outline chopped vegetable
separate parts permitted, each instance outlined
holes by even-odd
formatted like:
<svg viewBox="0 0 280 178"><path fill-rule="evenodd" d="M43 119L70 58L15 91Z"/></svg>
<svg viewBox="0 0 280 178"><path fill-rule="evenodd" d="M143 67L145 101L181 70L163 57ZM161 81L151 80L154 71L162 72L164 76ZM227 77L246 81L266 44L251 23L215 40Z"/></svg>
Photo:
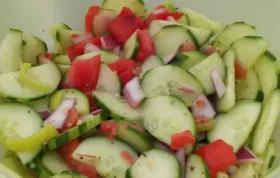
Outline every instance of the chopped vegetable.
<svg viewBox="0 0 280 178"><path fill-rule="evenodd" d="M90 33L84 33L86 34L77 35L73 35L72 38L73 43L76 44L92 38L93 38L93 35Z"/></svg>
<svg viewBox="0 0 280 178"><path fill-rule="evenodd" d="M248 163L261 163L263 162L259 159L258 158L251 150L245 147L242 147L236 154L237 159L237 163L239 164Z"/></svg>
<svg viewBox="0 0 280 178"><path fill-rule="evenodd" d="M215 127L216 121L215 119L211 119L209 120L209 119L207 120L203 122L204 121L200 122L197 122L196 125L197 132L200 132L198 133L211 130Z"/></svg>
<svg viewBox="0 0 280 178"><path fill-rule="evenodd" d="M62 128L58 130L62 133L76 126L77 123L79 119L79 113L76 107L75 106L71 108L68 112L65 122L63 124Z"/></svg>
<svg viewBox="0 0 280 178"><path fill-rule="evenodd" d="M139 83L139 79L136 77L133 78L133 79L126 84L123 90L123 93L124 95L131 107L138 107L141 103L142 101L145 97L145 95Z"/></svg>
<svg viewBox="0 0 280 178"><path fill-rule="evenodd" d="M117 133L117 126L114 122L110 121L107 121L102 123L101 122L99 130L107 136L108 138L113 139L114 139Z"/></svg>
<svg viewBox="0 0 280 178"><path fill-rule="evenodd" d="M216 92L219 98L220 98L224 95L226 91L226 87L218 70L216 69L211 72L211 76Z"/></svg>
<svg viewBox="0 0 280 178"><path fill-rule="evenodd" d="M240 65L237 61L236 59L235 64L235 78L238 80L244 80L246 78L247 70L248 69L246 69Z"/></svg>
<svg viewBox="0 0 280 178"><path fill-rule="evenodd" d="M188 131L184 131L180 133L175 134L171 136L171 146L172 150L178 150L188 144L192 144L195 143L195 138L191 132L187 130Z"/></svg>
<svg viewBox="0 0 280 178"><path fill-rule="evenodd" d="M209 119L213 118L216 114L216 113L212 105L205 95L203 94L201 94L196 100L192 107L192 112L193 116L197 119L204 118Z"/></svg>
<svg viewBox="0 0 280 178"><path fill-rule="evenodd" d="M99 6L93 6L89 7L88 11L85 17L85 22L84 26L86 34L87 33L92 33L92 30L94 18L99 12L100 9Z"/></svg>

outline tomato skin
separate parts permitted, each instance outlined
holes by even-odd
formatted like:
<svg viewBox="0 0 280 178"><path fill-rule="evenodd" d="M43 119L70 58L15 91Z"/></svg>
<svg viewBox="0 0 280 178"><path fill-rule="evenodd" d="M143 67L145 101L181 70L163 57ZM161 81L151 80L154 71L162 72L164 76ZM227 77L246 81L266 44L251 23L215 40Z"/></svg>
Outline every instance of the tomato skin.
<svg viewBox="0 0 280 178"><path fill-rule="evenodd" d="M60 129L59 130L60 133L62 133L76 126L77 123L79 119L79 113L76 107L72 107L68 113L67 117L64 123L62 128Z"/></svg>
<svg viewBox="0 0 280 178"><path fill-rule="evenodd" d="M114 139L117 133L117 126L118 128L117 124L113 123L115 122L109 121L105 121L107 122L102 122L100 125L99 130L103 133L110 139Z"/></svg>
<svg viewBox="0 0 280 178"><path fill-rule="evenodd" d="M90 6L87 13L85 17L85 20L84 29L86 33L92 33L92 29L94 17L99 13L100 7L98 6Z"/></svg>
<svg viewBox="0 0 280 178"><path fill-rule="evenodd" d="M211 178L216 178L216 174L220 171L224 171L226 169L230 166L236 164L237 160L237 159L232 147L224 142L223 140L217 140L209 144L202 146L194 153L202 157L203 159L206 163L209 169L211 174Z"/></svg>
<svg viewBox="0 0 280 178"><path fill-rule="evenodd" d="M75 60L72 64L71 68L68 71L66 81L69 87L78 89L82 91L86 91L95 89L96 85L97 84L100 70L101 61L101 57L102 56L98 55L88 60Z"/></svg>
<svg viewBox="0 0 280 178"><path fill-rule="evenodd" d="M139 31L137 32L138 38L139 36L140 46L139 51L137 55L135 60L138 62L144 62L150 55L154 55L156 51L154 42L150 36L148 31L146 28L145 30Z"/></svg>
<svg viewBox="0 0 280 178"><path fill-rule="evenodd" d="M185 52L193 51L196 50L196 49L193 43L187 42L183 42L185 43L182 43L180 48L179 51L180 53Z"/></svg>
<svg viewBox="0 0 280 178"><path fill-rule="evenodd" d="M175 12L170 12L167 11L163 12L159 14L157 14L151 13L147 19L146 18L145 24L145 28L148 28L150 24L153 20L167 20L167 17L171 16L172 17L176 20L177 20L183 16L183 13Z"/></svg>
<svg viewBox="0 0 280 178"><path fill-rule="evenodd" d="M84 92L87 96L89 100L90 106L90 112L92 112L96 110L97 109L99 109L98 105L97 105L93 99L93 95L91 90L87 91L84 91Z"/></svg>
<svg viewBox="0 0 280 178"><path fill-rule="evenodd" d="M247 69L246 69L242 66L236 61L235 62L234 66L235 68L235 78L238 80L244 80L246 77L247 73Z"/></svg>
<svg viewBox="0 0 280 178"><path fill-rule="evenodd" d="M139 17L130 9L126 7L123 7L123 8L119 15L120 16L127 19L132 23L136 23L137 28L139 29L143 29L144 27L144 20Z"/></svg>
<svg viewBox="0 0 280 178"><path fill-rule="evenodd" d="M86 176L89 178L98 178L97 172L96 168L88 164L84 163L80 163L77 169L77 171Z"/></svg>
<svg viewBox="0 0 280 178"><path fill-rule="evenodd" d="M132 156L129 152L125 151L121 151L120 156L121 154L122 159L126 161L131 165L134 163L134 160Z"/></svg>
<svg viewBox="0 0 280 178"><path fill-rule="evenodd" d="M76 139L70 141L66 143L65 144L58 148L58 151L62 157L69 167L69 168L73 170L77 170L77 168L80 163L72 158L72 154L76 148L80 145L80 143L79 139L76 138Z"/></svg>
<svg viewBox="0 0 280 178"><path fill-rule="evenodd" d="M112 71L116 71L122 82L122 86L125 86L127 82L128 82L133 78L135 77L136 70L137 66L134 60L130 59L122 59L108 65L109 67Z"/></svg>
<svg viewBox="0 0 280 178"><path fill-rule="evenodd" d="M196 143L195 142L195 138L191 132L192 131L187 130L185 131L184 131L180 133L173 134L171 137L171 149L174 150L178 150L188 144Z"/></svg>

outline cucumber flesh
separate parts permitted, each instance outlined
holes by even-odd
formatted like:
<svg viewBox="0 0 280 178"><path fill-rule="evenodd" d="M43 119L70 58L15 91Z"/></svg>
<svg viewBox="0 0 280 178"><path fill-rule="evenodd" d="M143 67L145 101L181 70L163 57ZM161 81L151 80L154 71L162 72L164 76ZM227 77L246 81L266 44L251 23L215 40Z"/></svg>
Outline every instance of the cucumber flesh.
<svg viewBox="0 0 280 178"><path fill-rule="evenodd" d="M152 69L147 72L146 72L141 81L141 87L146 95L148 97L166 95L171 94L180 98L185 102L187 106L192 106L197 97L204 91L201 85L193 75L192 75L188 72L174 65L168 65L160 67L159 67ZM183 92L179 89L184 86L188 86L193 88L195 92L191 93Z"/></svg>
<svg viewBox="0 0 280 178"><path fill-rule="evenodd" d="M18 71L19 70L22 63L22 55L21 48L22 44L23 32L19 30L15 29L10 29L5 36L0 45L0 74Z"/></svg>
<svg viewBox="0 0 280 178"><path fill-rule="evenodd" d="M45 152L42 158L42 163L43 165L47 170L53 174L57 174L63 171L70 170L69 168L59 154L54 151L50 152Z"/></svg>
<svg viewBox="0 0 280 178"><path fill-rule="evenodd" d="M62 75L66 74L71 67L71 65L57 64L58 69L60 70L61 74Z"/></svg>
<svg viewBox="0 0 280 178"><path fill-rule="evenodd" d="M209 170L203 159L199 156L194 154L190 155L189 154L188 159L186 165L186 177L184 178L209 178L210 176Z"/></svg>
<svg viewBox="0 0 280 178"><path fill-rule="evenodd" d="M80 173L73 171L64 171L51 177L49 178L88 178Z"/></svg>
<svg viewBox="0 0 280 178"><path fill-rule="evenodd" d="M280 175L280 166L277 167L272 171L265 175L263 178L278 178Z"/></svg>
<svg viewBox="0 0 280 178"><path fill-rule="evenodd" d="M191 52L187 52L181 53L176 55L174 61L173 59L172 64L176 65L185 70L187 70L191 68L200 62L207 58L207 55L206 55L199 51L189 51Z"/></svg>
<svg viewBox="0 0 280 178"><path fill-rule="evenodd" d="M153 56L147 57L149 58L145 60L142 64L140 68L140 72L141 71L139 76L140 76L141 79L147 71L151 69L159 67L164 65L162 61L159 57L155 56L151 55Z"/></svg>
<svg viewBox="0 0 280 178"><path fill-rule="evenodd" d="M78 56L73 60L85 60L90 59L95 56L97 55L101 55L101 61L106 64L108 64L118 61L120 59L119 56L112 52L103 50L99 50L94 52L89 53L79 56Z"/></svg>
<svg viewBox="0 0 280 178"><path fill-rule="evenodd" d="M15 173L11 170L1 163L0 164L0 177L7 178L24 178Z"/></svg>
<svg viewBox="0 0 280 178"><path fill-rule="evenodd" d="M71 65L71 61L67 54L63 53L59 54L55 54L57 55L53 56L53 62L57 64L70 65Z"/></svg>
<svg viewBox="0 0 280 178"><path fill-rule="evenodd" d="M178 98L171 95L164 96L157 96L146 99L142 106L143 108L143 124L145 128L148 132L159 140L171 146L171 139L170 139L173 134L180 133L187 130L191 131L194 136L196 131L194 119L192 115L186 106L183 101Z"/></svg>
<svg viewBox="0 0 280 178"><path fill-rule="evenodd" d="M49 109L49 105L48 107L49 101L49 97L44 97L44 98L37 100L26 103L29 106L35 111L37 112L46 111Z"/></svg>
<svg viewBox="0 0 280 178"><path fill-rule="evenodd" d="M30 37L32 38L27 38L23 40L22 49L22 56L23 62L28 63L30 63L35 66L36 64L37 66L37 56L42 53L46 53L48 50L47 45L42 40L37 37Z"/></svg>
<svg viewBox="0 0 280 178"><path fill-rule="evenodd" d="M280 89L277 89L272 92L264 102L262 108L262 109L258 122L254 128L252 149L255 154L263 154L268 143L275 126L277 120L279 115L280 99Z"/></svg>
<svg viewBox="0 0 280 178"><path fill-rule="evenodd" d="M139 31L135 31L126 42L124 46L124 58L127 59L134 59L136 56L139 50L140 46L139 42L139 38L137 34L138 32Z"/></svg>
<svg viewBox="0 0 280 178"><path fill-rule="evenodd" d="M242 164L238 169L236 173L231 177L234 178L242 178L240 177L244 178L242 177L246 178L244 177L249 178L254 178L258 176L255 173L254 167L253 163L245 163L247 164Z"/></svg>
<svg viewBox="0 0 280 178"><path fill-rule="evenodd" d="M135 161L138 157L136 152L129 146L122 142L116 139L113 141L108 139L104 137L93 137L84 140L75 150L72 155L74 159L84 163L93 164L97 170L98 174L103 177L114 178L114 176L120 178L125 178L125 171L130 167L130 163L127 160L123 158L122 153L124 152L131 156L132 161ZM94 158L86 156L81 155L92 155L97 158Z"/></svg>
<svg viewBox="0 0 280 178"><path fill-rule="evenodd" d="M261 105L259 102L247 100L243 100L236 103L235 105L229 112L225 113L218 114L216 117L216 125L214 129L208 132L207 136L209 142L212 142L216 140L221 139L233 147L235 153L236 152L237 152L242 145L244 144L257 121L261 109Z"/></svg>
<svg viewBox="0 0 280 178"><path fill-rule="evenodd" d="M264 174L271 169L275 160L276 154L276 146L274 141L270 140L268 144L267 145L264 156L264 164L262 166L262 173Z"/></svg>

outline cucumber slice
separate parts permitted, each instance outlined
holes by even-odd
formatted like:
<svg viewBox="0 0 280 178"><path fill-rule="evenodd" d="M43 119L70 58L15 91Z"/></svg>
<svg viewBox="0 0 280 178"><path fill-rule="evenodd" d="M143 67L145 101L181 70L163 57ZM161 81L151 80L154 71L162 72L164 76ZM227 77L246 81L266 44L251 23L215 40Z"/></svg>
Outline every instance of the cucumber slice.
<svg viewBox="0 0 280 178"><path fill-rule="evenodd" d="M158 56L162 58L169 56L177 52L179 48L183 42L190 42L194 44L196 48L199 48L199 44L194 36L191 31L179 25L167 25L169 26L165 26L152 38L154 38L156 51L157 55Z"/></svg>
<svg viewBox="0 0 280 178"><path fill-rule="evenodd" d="M67 30L71 30L71 28L65 24L61 23L59 24L54 24L49 27L49 30L54 41L55 45L54 54L55 52L55 54L64 52L64 51L60 43L57 38L57 34L56 36L58 30L62 29Z"/></svg>
<svg viewBox="0 0 280 178"><path fill-rule="evenodd" d="M209 170L207 166L201 157L197 155L193 154L189 156L186 165L186 178L210 178L210 175Z"/></svg>
<svg viewBox="0 0 280 178"><path fill-rule="evenodd" d="M57 64L58 69L60 70L61 74L62 75L66 74L71 67L71 65L69 65Z"/></svg>
<svg viewBox="0 0 280 178"><path fill-rule="evenodd" d="M226 26L222 31L216 38L213 42L213 46L220 48L224 49L222 50L227 50L233 42L245 36L255 36L257 35L257 31L255 27L247 23L243 22L236 22L232 24Z"/></svg>
<svg viewBox="0 0 280 178"><path fill-rule="evenodd" d="M93 52L82 55L75 58L74 60L85 60L90 59L95 56L97 55L101 55L101 61L106 64L108 64L118 61L120 59L119 56L112 52L103 50L100 50Z"/></svg>
<svg viewBox="0 0 280 178"><path fill-rule="evenodd" d="M263 101L264 95L264 94L261 88L259 79L254 69L251 69L253 68L247 70L246 78L243 80L238 80L235 88L236 96L236 100L242 99L246 99L259 101ZM269 72L268 70L267 72Z"/></svg>
<svg viewBox="0 0 280 178"><path fill-rule="evenodd" d="M188 72L174 65L167 65L165 66L164 66L152 69L147 72L146 72L141 81L141 87L146 95L148 97L165 95L170 94L174 95L182 99L187 105L188 106L192 106L192 105L195 100L203 91L203 89L200 83ZM195 92L191 93L183 92L179 89L184 86L188 86L193 88Z"/></svg>
<svg viewBox="0 0 280 178"><path fill-rule="evenodd" d="M272 171L265 175L263 178L278 178L280 175L280 166L277 167Z"/></svg>
<svg viewBox="0 0 280 178"><path fill-rule="evenodd" d="M124 1L114 0L104 0L102 6L102 8L109 9L116 11L118 15L120 13L123 7L127 7L131 9L137 15L141 17L147 17L147 10L146 10L144 2L141 0L128 0Z"/></svg>
<svg viewBox="0 0 280 178"><path fill-rule="evenodd" d="M104 137L92 137L82 141L80 145L76 148L72 155L73 158L81 162L93 164L97 170L98 174L103 177L112 178L116 177L119 178L125 178L125 172L130 166L130 162L123 158L122 153L126 152L125 153L131 156L132 161L135 161L138 157L136 152L129 146L122 142L116 139L113 141L108 139ZM83 156L81 155L91 155L96 156L96 159L91 157Z"/></svg>
<svg viewBox="0 0 280 178"><path fill-rule="evenodd" d="M59 106L60 105L62 100L68 98L77 100L76 101L75 106L81 115L85 115L89 113L89 101L87 96L82 92L76 89L63 89L55 92L55 93L51 95L49 103L49 107L51 111L55 111Z"/></svg>
<svg viewBox="0 0 280 178"><path fill-rule="evenodd" d="M218 172L216 176L218 176L215 178L230 178L228 174L224 172Z"/></svg>
<svg viewBox="0 0 280 178"><path fill-rule="evenodd" d="M139 41L140 43L139 39L138 34L137 36L138 31L135 31L126 42L124 46L124 58L129 59L134 59L136 56L139 50L140 46Z"/></svg>
<svg viewBox="0 0 280 178"><path fill-rule="evenodd" d="M194 119L192 115L186 106L183 101L178 98L171 95L164 96L157 96L146 99L143 104L143 124L145 128L148 132L159 140L171 146L171 139L170 139L173 134L180 133L187 130L191 131L193 135L196 135L196 131Z"/></svg>
<svg viewBox="0 0 280 178"><path fill-rule="evenodd" d="M31 107L34 111L39 112L43 111L47 111L49 107L49 97L44 97L44 98L37 100L26 103L29 107Z"/></svg>
<svg viewBox="0 0 280 178"><path fill-rule="evenodd" d="M261 105L260 103L255 101L244 100L236 103L234 107L228 112L223 114L218 114L216 117L216 121L217 119L216 125L214 129L208 132L207 136L209 142L212 142L216 140L221 139L225 141L228 144L232 146L235 152L239 150L240 147L244 144L257 121L261 109Z"/></svg>
<svg viewBox="0 0 280 178"><path fill-rule="evenodd" d="M70 170L68 166L66 164L62 158L57 152L53 151L52 152L48 152L44 153L43 157L42 158L42 163L45 168L50 172L53 174L57 174L62 172L63 171Z"/></svg>
<svg viewBox="0 0 280 178"><path fill-rule="evenodd" d="M32 75L38 77L38 79L41 82L49 85L50 89L48 92L44 92L36 90L33 89L27 86L23 85L18 81L19 75L19 71L17 72L13 72L0 75L0 92L3 97L8 100L15 101L27 102L29 101L38 99L50 94L51 93L56 90L58 86L61 79L61 75L59 70L54 63L50 62L49 63L34 67L31 68L27 71Z"/></svg>
<svg viewBox="0 0 280 178"><path fill-rule="evenodd" d="M48 169L46 169L42 163L41 159L40 158L36 158L34 161L34 167L31 168L32 171L35 172L36 176L40 178L48 178L52 176L53 174L51 172L50 173Z"/></svg>
<svg viewBox="0 0 280 178"><path fill-rule="evenodd" d="M214 35L219 31L221 30L221 25L215 21L210 19L207 17L194 11L194 10L184 8L180 8L179 10L184 13L187 14L190 22L190 26L192 26L200 28L207 30L209 30L213 32L213 36Z"/></svg>
<svg viewBox="0 0 280 178"><path fill-rule="evenodd" d="M255 154L263 154L268 143L274 128L279 115L280 101L280 89L277 89L272 92L264 102L262 107L262 111L259 118L258 122L255 127L254 129L253 138L253 142L252 149Z"/></svg>
<svg viewBox="0 0 280 178"><path fill-rule="evenodd" d="M224 58L224 62L226 66L226 70L227 72L225 82L226 87L226 91L222 98L220 98L217 102L217 111L222 112L226 112L230 110L235 104L235 70L234 66L235 60L235 54L234 50L229 49L224 55L223 58Z"/></svg>
<svg viewBox="0 0 280 178"><path fill-rule="evenodd" d="M208 30L201 28L199 28L191 26L186 26L185 28L189 29L195 37L197 40L200 47L206 44L210 39L213 34L214 33L210 30Z"/></svg>
<svg viewBox="0 0 280 178"><path fill-rule="evenodd" d="M203 60L207 58L207 55L199 51L189 51L191 52L187 52L181 53L176 55L174 61L173 59L172 64L176 65L185 70L187 70L191 68Z"/></svg>
<svg viewBox="0 0 280 178"><path fill-rule="evenodd" d="M177 20L177 23L184 25L189 25L190 24L188 16L187 16L185 13L182 17Z"/></svg>
<svg viewBox="0 0 280 178"><path fill-rule="evenodd" d="M129 121L137 121L135 122L142 120L141 110L137 108L131 108L126 100L122 97L118 95L115 95L110 93L97 91L93 91L94 99L99 107L101 108L109 114L109 116L110 116L115 119L123 119Z"/></svg>
<svg viewBox="0 0 280 178"><path fill-rule="evenodd" d="M121 140L128 144L133 148L139 153L141 153L149 150L153 148L153 139L150 134L147 133L141 125L137 124L132 124L128 122L124 121L116 121L117 127L117 133L116 137Z"/></svg>
<svg viewBox="0 0 280 178"><path fill-rule="evenodd" d="M72 37L73 35L82 34L82 32L73 31L72 29L63 28L59 28L56 33L56 38L63 50L64 51L66 51L66 49L74 45L73 40L72 42Z"/></svg>
<svg viewBox="0 0 280 178"><path fill-rule="evenodd" d="M53 56L53 62L57 64L67 65L71 65L71 61L67 54L63 53L59 54L57 54Z"/></svg>
<svg viewBox="0 0 280 178"><path fill-rule="evenodd" d="M262 172L265 173L270 170L274 162L276 155L276 146L274 141L272 140L271 139L267 145L265 152L264 159L264 164L262 166Z"/></svg>
<svg viewBox="0 0 280 178"><path fill-rule="evenodd" d="M87 178L87 177L77 172L73 171L64 171L51 177L49 178Z"/></svg>
<svg viewBox="0 0 280 178"><path fill-rule="evenodd" d="M7 178L24 178L15 173L11 170L1 163L0 164L0 177Z"/></svg>
<svg viewBox="0 0 280 178"><path fill-rule="evenodd" d="M247 36L243 37L234 42L231 46L231 48L235 49L236 54L237 58L236 59L240 65L246 69L248 69L254 65L259 57L263 54L264 54L268 47L268 43L261 37L255 36Z"/></svg>
<svg viewBox="0 0 280 178"><path fill-rule="evenodd" d="M39 54L47 52L48 50L46 43L37 37L30 37L32 38L27 38L22 41L22 58L23 62L27 63L31 63L33 65L37 65L37 58L36 58Z"/></svg>
<svg viewBox="0 0 280 178"><path fill-rule="evenodd" d="M111 69L105 64L101 64L101 65L98 82L96 88L98 90L108 92L114 94L120 94L122 89L121 86L121 82L116 72L111 71Z"/></svg>
<svg viewBox="0 0 280 178"><path fill-rule="evenodd" d="M21 48L22 44L23 32L19 30L15 29L10 29L5 36L0 45L0 74L18 71L19 70L22 63L22 55Z"/></svg>
<svg viewBox="0 0 280 178"><path fill-rule="evenodd" d="M16 103L8 103L0 105L0 116L1 114L0 123L0 131L1 135L0 136L3 140L3 138L7 138L15 136L26 137L30 136L40 130L43 122L42 118L34 111L30 108L29 107L22 104ZM25 153L21 152L16 153L23 164L27 164L28 163L38 154L40 150L37 150L37 151Z"/></svg>
<svg viewBox="0 0 280 178"><path fill-rule="evenodd" d="M278 66L278 63L276 57L271 53L267 51L259 58L254 66L254 68L259 79L261 88L262 88L264 95L265 100L271 92L276 88L280 88L280 72L277 66Z"/></svg>
<svg viewBox="0 0 280 178"><path fill-rule="evenodd" d="M240 166L235 174L233 174L231 178L244 178L242 177L246 178L244 177L249 178L253 178L258 177L255 173L254 167L253 163L245 163L247 164L243 164Z"/></svg>
<svg viewBox="0 0 280 178"><path fill-rule="evenodd" d="M149 151L142 154L131 167L127 170L126 174L126 178L177 178L181 178L181 168L179 163L174 155L168 152L161 149L153 149Z"/></svg>
<svg viewBox="0 0 280 178"><path fill-rule="evenodd" d="M153 56L147 57L149 58L145 60L142 64L140 68L140 78L142 78L147 71L151 69L159 67L164 65L162 61L159 57L155 56L151 55Z"/></svg>
<svg viewBox="0 0 280 178"><path fill-rule="evenodd" d="M63 133L49 140L46 146L48 150L53 150L76 138L86 133L100 124L106 118L103 118L103 114L101 112L101 114L94 116L93 116L87 120Z"/></svg>
<svg viewBox="0 0 280 178"><path fill-rule="evenodd" d="M206 92L206 94L212 94L215 92L215 88L212 81L211 76L211 72L216 69L218 69L221 76L223 80L224 80L226 73L226 68L222 58L220 56L217 52L212 54L202 61L188 70L191 73L195 76L204 88Z"/></svg>

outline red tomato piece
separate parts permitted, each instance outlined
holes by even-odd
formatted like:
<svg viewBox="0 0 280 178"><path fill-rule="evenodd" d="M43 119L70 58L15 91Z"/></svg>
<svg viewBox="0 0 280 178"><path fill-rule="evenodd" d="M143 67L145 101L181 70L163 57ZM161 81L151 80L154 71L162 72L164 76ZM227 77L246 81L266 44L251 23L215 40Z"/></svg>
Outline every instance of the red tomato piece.
<svg viewBox="0 0 280 178"><path fill-rule="evenodd" d="M75 139L70 141L58 148L58 151L64 160L70 168L70 169L75 170L77 170L77 166L81 163L77 161L72 158L72 154L76 148L80 145L80 141L77 139Z"/></svg>
<svg viewBox="0 0 280 178"><path fill-rule="evenodd" d="M163 8L166 9L165 5L161 4L162 5L157 5L159 6L155 7L153 11L158 10Z"/></svg>
<svg viewBox="0 0 280 178"><path fill-rule="evenodd" d="M78 170L77 171L86 176L89 178L98 178L97 171L95 167L91 165L84 163L80 163L78 167Z"/></svg>
<svg viewBox="0 0 280 178"><path fill-rule="evenodd" d="M108 33L107 29L107 25L111 20L115 18L116 15L114 11L108 10L102 10L94 17L93 24L93 32L95 36L103 36L107 34Z"/></svg>
<svg viewBox="0 0 280 178"><path fill-rule="evenodd" d="M185 43L182 43L179 49L179 51L180 53L185 52L193 51L196 50L196 49L193 43L187 42L183 42Z"/></svg>
<svg viewBox="0 0 280 178"><path fill-rule="evenodd" d="M128 82L134 77L135 77L136 70L137 66L134 60L128 59L121 59L123 60L119 60L113 63L109 64L109 68L113 71L116 71L120 78L122 82L122 86L125 86L127 82Z"/></svg>
<svg viewBox="0 0 280 178"><path fill-rule="evenodd" d="M59 130L60 133L62 133L76 126L77 123L79 119L79 113L76 107L72 107L68 113L67 117L64 123L62 128L60 129Z"/></svg>
<svg viewBox="0 0 280 178"><path fill-rule="evenodd" d="M95 89L96 85L97 84L100 70L101 61L101 57L102 56L98 55L88 60L75 60L72 64L71 68L68 71L66 81L68 85L72 88L74 88L78 89L82 91L86 91Z"/></svg>
<svg viewBox="0 0 280 178"><path fill-rule="evenodd" d="M144 62L150 55L154 55L155 53L155 47L154 42L150 36L148 31L146 28L145 30L139 31L138 30L138 35L140 43L140 46L139 51L136 57L136 61L139 62Z"/></svg>
<svg viewBox="0 0 280 178"><path fill-rule="evenodd" d="M188 144L191 144L195 142L195 138L192 133L188 130L184 131L180 133L174 134L171 136L171 149L174 150L178 150Z"/></svg>
<svg viewBox="0 0 280 178"><path fill-rule="evenodd" d="M93 99L92 91L90 90L91 91L86 91L84 92L87 96L89 100L90 106L90 112L94 111L99 108L98 106Z"/></svg>
<svg viewBox="0 0 280 178"><path fill-rule="evenodd" d="M84 29L86 33L92 33L92 29L94 17L98 14L100 9L99 6L92 6L90 7L89 7L88 11L85 17L85 21L84 28L86 29Z"/></svg>
<svg viewBox="0 0 280 178"><path fill-rule="evenodd" d="M135 162L134 161L133 157L129 152L125 151L121 151L120 156L121 154L122 159L126 161L131 165Z"/></svg>
<svg viewBox="0 0 280 178"><path fill-rule="evenodd" d="M217 140L209 144L203 146L198 149L195 153L202 157L203 159L206 163L209 169L211 174L211 178L216 178L216 176L217 172L226 170L229 166L236 164L237 160L236 156L233 150L232 146L229 145L222 140Z"/></svg>
<svg viewBox="0 0 280 178"><path fill-rule="evenodd" d="M179 12L168 12L168 16L169 16L173 17L176 21L181 18L184 14Z"/></svg>
<svg viewBox="0 0 280 178"><path fill-rule="evenodd" d="M107 122L102 122L100 125L99 130L103 133L110 139L114 139L117 133L117 125L114 123L110 121L105 121Z"/></svg>
<svg viewBox="0 0 280 178"><path fill-rule="evenodd" d="M66 52L70 60L73 61L74 58L78 56L84 54L79 52L73 47L75 46L67 48Z"/></svg>
<svg viewBox="0 0 280 178"><path fill-rule="evenodd" d="M143 29L144 25L144 20L139 17L130 9L126 7L123 7L123 8L119 15L120 16L127 19L132 23L134 24L135 22L137 25L138 29Z"/></svg>
<svg viewBox="0 0 280 178"><path fill-rule="evenodd" d="M247 70L248 69L246 69L242 66L236 61L235 62L235 78L238 80L244 80L246 78Z"/></svg>

